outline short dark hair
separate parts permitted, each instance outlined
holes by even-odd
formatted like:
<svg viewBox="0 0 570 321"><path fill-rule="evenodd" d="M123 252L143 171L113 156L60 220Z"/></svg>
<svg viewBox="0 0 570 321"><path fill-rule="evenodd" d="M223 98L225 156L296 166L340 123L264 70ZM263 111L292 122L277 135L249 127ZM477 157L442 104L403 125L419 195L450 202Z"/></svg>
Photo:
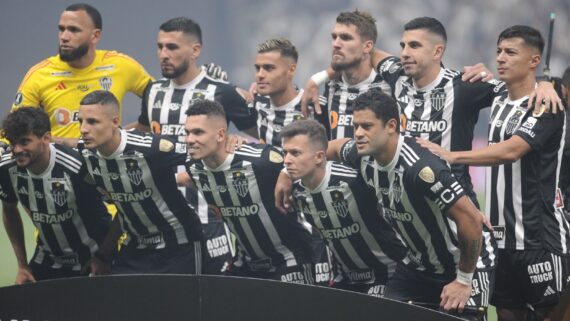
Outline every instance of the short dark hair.
<svg viewBox="0 0 570 321"><path fill-rule="evenodd" d="M570 90L570 66L568 67L567 67L563 74L561 78L562 80L562 84L566 86L566 88Z"/></svg>
<svg viewBox="0 0 570 321"><path fill-rule="evenodd" d="M196 99L191 101L189 106L185 114L188 116L194 116L205 115L209 117L211 116L223 118L226 121L226 114L222 105L216 101L212 101L204 99Z"/></svg>
<svg viewBox="0 0 570 321"><path fill-rule="evenodd" d="M65 11L74 11L72 12L84 10L91 19L95 27L95 28L103 30L102 29L102 18L100 13L97 9L90 5L85 3L76 3L78 4L73 4L65 8Z"/></svg>
<svg viewBox="0 0 570 321"><path fill-rule="evenodd" d="M109 91L101 90L97 90L88 94L80 100L80 105L93 105L97 104L107 106L114 106L118 112L119 108L119 102L113 93Z"/></svg>
<svg viewBox="0 0 570 321"><path fill-rule="evenodd" d="M166 32L173 32L178 31L183 33L188 36L193 36L197 38L198 43L202 44L202 33L199 24L190 19L186 17L177 17L168 20L160 25L159 30Z"/></svg>
<svg viewBox="0 0 570 321"><path fill-rule="evenodd" d="M501 32L499 36L497 42L498 46L502 40L513 38L521 38L527 45L532 47L538 50L541 56L544 48L544 40L540 32L540 31L529 26L521 25L516 25L507 28Z"/></svg>
<svg viewBox="0 0 570 321"><path fill-rule="evenodd" d="M258 45L257 50L258 53L265 53L275 51L280 51L281 56L288 57L292 58L296 63L298 60L298 53L295 47L290 40L283 38L275 38L273 39L269 39Z"/></svg>
<svg viewBox="0 0 570 321"><path fill-rule="evenodd" d="M425 29L430 32L439 36L443 39L445 44L447 41L447 36L445 28L442 23L438 20L434 18L430 17L419 17L414 19L413 19L408 22L404 25L404 30L407 31L412 30Z"/></svg>
<svg viewBox="0 0 570 321"><path fill-rule="evenodd" d="M357 97L354 102L354 112L367 109L373 111L377 118L386 123L391 119L396 119L397 132L400 132L400 125L399 112L397 104L393 98L382 92L382 90L378 88L372 88Z"/></svg>
<svg viewBox="0 0 570 321"><path fill-rule="evenodd" d="M304 119L302 120L295 121L285 126L282 130L280 134L282 139L289 138L299 135L307 135L311 143L316 145L323 150L326 151L328 146L328 140L327 136L326 131L323 125L318 122L314 120L306 120Z"/></svg>
<svg viewBox="0 0 570 321"><path fill-rule="evenodd" d="M371 40L374 44L377 39L377 34L376 21L370 13L357 10L350 12L343 12L338 15L336 19L336 23L341 24L348 25L352 25L356 26L358 32L361 37L366 40Z"/></svg>
<svg viewBox="0 0 570 321"><path fill-rule="evenodd" d="M39 108L25 106L27 107L20 107L7 115L2 124L2 136L12 143L16 141L20 138L29 134L32 133L39 137L41 137L47 132L51 131L51 126L48 114L44 110Z"/></svg>

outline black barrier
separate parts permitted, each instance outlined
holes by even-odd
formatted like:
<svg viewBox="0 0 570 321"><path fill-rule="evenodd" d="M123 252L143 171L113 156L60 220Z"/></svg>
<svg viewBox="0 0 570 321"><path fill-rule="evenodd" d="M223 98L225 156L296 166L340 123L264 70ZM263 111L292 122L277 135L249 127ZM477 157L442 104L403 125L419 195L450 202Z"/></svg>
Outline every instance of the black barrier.
<svg viewBox="0 0 570 321"><path fill-rule="evenodd" d="M153 275L130 275L88 278L76 278L39 282L30 284L0 288L0 321L7 321L160 321L218 321L222 320L273 321L301 321L305 320L348 321L407 321L452 321L461 319L434 311L408 304L340 290L255 279L208 276Z"/></svg>

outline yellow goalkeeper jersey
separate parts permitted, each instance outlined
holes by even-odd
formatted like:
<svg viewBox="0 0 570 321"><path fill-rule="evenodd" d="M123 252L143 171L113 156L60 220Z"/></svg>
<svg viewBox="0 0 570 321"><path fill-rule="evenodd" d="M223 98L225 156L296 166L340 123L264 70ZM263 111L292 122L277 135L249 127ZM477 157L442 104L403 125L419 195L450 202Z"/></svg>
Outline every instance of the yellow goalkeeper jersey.
<svg viewBox="0 0 570 321"><path fill-rule="evenodd" d="M74 69L60 59L59 55L53 56L33 66L25 76L18 90L12 109L24 106L29 106L42 108L48 113L51 123L52 135L56 137L79 138L80 134L77 118L80 100L87 94L96 90L104 90L111 91L121 103L126 92L132 92L140 97L143 93L146 86L152 79L140 64L133 58L115 51L97 50L95 59L91 65L82 69Z"/></svg>

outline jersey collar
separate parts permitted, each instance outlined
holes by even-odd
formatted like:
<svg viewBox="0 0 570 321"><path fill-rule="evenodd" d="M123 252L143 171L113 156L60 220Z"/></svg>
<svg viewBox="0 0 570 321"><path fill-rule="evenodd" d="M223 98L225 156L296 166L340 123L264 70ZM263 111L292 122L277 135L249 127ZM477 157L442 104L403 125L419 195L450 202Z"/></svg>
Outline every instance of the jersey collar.
<svg viewBox="0 0 570 321"><path fill-rule="evenodd" d="M236 154L228 154L228 155L222 164L220 164L217 168L213 168L209 167L202 159L201 161L205 168L213 172L218 172L230 169L231 167L231 163L233 162L234 156Z"/></svg>
<svg viewBox="0 0 570 321"><path fill-rule="evenodd" d="M121 139L120 143L118 147L111 155L107 156L102 155L99 151L97 151L97 155L102 158L105 159L113 159L117 157L124 152L127 142L127 135L126 131L121 129L120 131Z"/></svg>
<svg viewBox="0 0 570 321"><path fill-rule="evenodd" d="M204 70L201 70L199 74L193 79L189 82L185 84L181 85L179 85L175 84L171 79L170 82L170 87L174 88L175 89L183 89L192 88L196 86L199 82L201 82L204 77L205 77L206 73Z"/></svg>
<svg viewBox="0 0 570 321"><path fill-rule="evenodd" d="M322 180L318 186L313 190L312 190L303 184L301 180L299 180L300 185L304 188L311 193L319 193L325 190L328 185L329 185L331 173L331 167L332 161L327 161L326 167L325 170L326 171L324 176Z"/></svg>
<svg viewBox="0 0 570 321"><path fill-rule="evenodd" d="M404 142L404 136L400 135L398 141L397 148L395 154L393 158L388 165L384 166L381 166L375 159L374 163L375 169L382 171L388 172L393 170L398 162L402 146Z"/></svg>
<svg viewBox="0 0 570 321"><path fill-rule="evenodd" d="M57 149L50 142L49 146L50 150L50 157L49 162L47 167L43 172L39 174L35 174L30 171L26 168L26 170L29 176L35 178L41 178L46 176L50 174L54 167L56 158Z"/></svg>

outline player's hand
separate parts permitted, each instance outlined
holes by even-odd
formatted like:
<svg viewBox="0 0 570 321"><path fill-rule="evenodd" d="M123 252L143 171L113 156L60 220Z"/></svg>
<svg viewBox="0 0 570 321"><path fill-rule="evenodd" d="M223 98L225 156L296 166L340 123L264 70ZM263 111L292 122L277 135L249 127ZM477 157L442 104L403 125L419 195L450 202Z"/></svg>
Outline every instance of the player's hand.
<svg viewBox="0 0 570 321"><path fill-rule="evenodd" d="M17 285L28 283L36 282L36 280L33 275L30 267L28 266L18 267L15 283Z"/></svg>
<svg viewBox="0 0 570 321"><path fill-rule="evenodd" d="M232 154L244 144L248 143L247 139L238 135L228 135L228 139L226 141L225 148L226 152Z"/></svg>
<svg viewBox="0 0 570 321"><path fill-rule="evenodd" d="M93 256L89 262L88 265L89 270L90 268L90 276L96 276L107 275L111 274L111 262L103 262L102 260L95 256Z"/></svg>
<svg viewBox="0 0 570 321"><path fill-rule="evenodd" d="M441 298L440 307L445 312L455 311L462 313L466 303L470 297L471 293L471 285L466 285L455 280L447 285L443 288L440 298Z"/></svg>
<svg viewBox="0 0 570 321"><path fill-rule="evenodd" d="M551 82L545 81L540 81L537 87L534 92L529 95L529 108L535 108L533 113L539 115L545 112L550 113L556 114L558 110L563 111L564 107L562 101L556 92Z"/></svg>
<svg viewBox="0 0 570 321"><path fill-rule="evenodd" d="M252 82L250 86L248 91L251 96L255 97L255 94L256 96L258 92L257 91L257 84L256 82Z"/></svg>
<svg viewBox="0 0 570 321"><path fill-rule="evenodd" d="M5 154L10 152L10 150L11 150L9 145L5 143L0 141L0 156L1 156Z"/></svg>
<svg viewBox="0 0 570 321"><path fill-rule="evenodd" d="M421 146L427 149L434 154L438 156L442 159L446 161L450 164L453 164L454 162L450 152L438 145L430 141L420 138L416 138L416 142Z"/></svg>
<svg viewBox="0 0 570 321"><path fill-rule="evenodd" d="M494 231L494 229L489 219L483 212L479 211L480 214L483 218L483 223L490 231Z"/></svg>
<svg viewBox="0 0 570 321"><path fill-rule="evenodd" d="M303 94L301 100L301 110L305 118L309 118L311 113L310 106L311 103L314 107L314 112L319 115L322 113L319 101L319 96L320 92L318 87L313 80L309 79L305 86Z"/></svg>
<svg viewBox="0 0 570 321"><path fill-rule="evenodd" d="M288 175L283 172L281 172L276 183L275 190L275 206L278 210L284 214L288 213L292 205L292 198L291 194L292 190L292 183L293 183L291 179Z"/></svg>
<svg viewBox="0 0 570 321"><path fill-rule="evenodd" d="M472 83L479 81L486 82L494 78L493 73L482 63L478 63L472 66L465 66L463 69L464 74L462 76L462 81L468 81Z"/></svg>
<svg viewBox="0 0 570 321"><path fill-rule="evenodd" d="M215 64L216 63L208 63L210 64L205 64L201 66L202 70L206 71L207 75L215 79L220 80L227 82L228 80L228 75L226 71L220 66Z"/></svg>

